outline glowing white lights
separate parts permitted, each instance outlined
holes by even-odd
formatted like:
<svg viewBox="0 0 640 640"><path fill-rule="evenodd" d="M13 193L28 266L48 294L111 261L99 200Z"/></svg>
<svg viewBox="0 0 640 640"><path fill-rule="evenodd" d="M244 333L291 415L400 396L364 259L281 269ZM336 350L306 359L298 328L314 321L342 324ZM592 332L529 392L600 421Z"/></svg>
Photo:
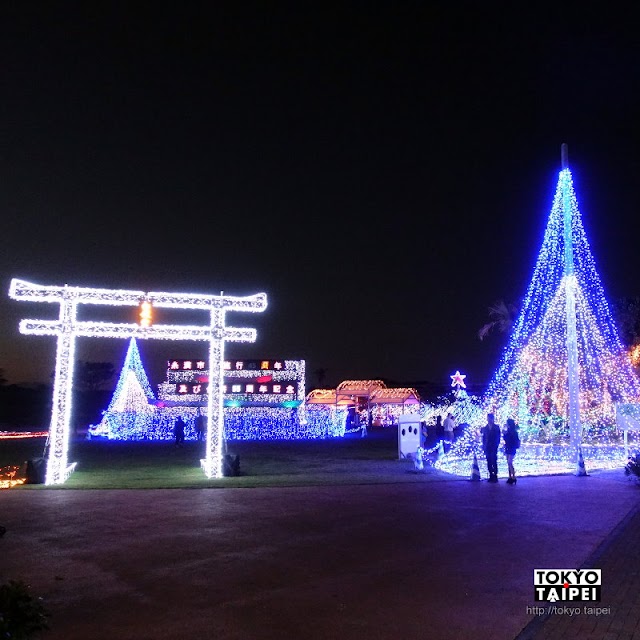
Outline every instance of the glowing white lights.
<svg viewBox="0 0 640 640"><path fill-rule="evenodd" d="M256 338L256 330L225 327L225 315L227 311L262 312L267 306L266 294L244 297L173 293L101 289L80 287L36 285L19 279L12 279L9 296L17 300L58 303L61 307L58 321L38 320L23 320L20 324L20 331L25 334L58 336L49 450L45 484L63 484L75 465L67 465L72 398L72 384L75 349L75 338L79 336L120 338L133 337L169 340L204 340L209 342L209 356L211 391L209 398L207 440L207 456L201 463L208 477L222 477L222 366L225 341L251 342ZM156 308L196 309L210 312L210 322L207 326L151 325L150 308L148 316L149 326L96 322L78 322L77 317L77 304L91 304L117 306L139 306L142 299Z"/></svg>

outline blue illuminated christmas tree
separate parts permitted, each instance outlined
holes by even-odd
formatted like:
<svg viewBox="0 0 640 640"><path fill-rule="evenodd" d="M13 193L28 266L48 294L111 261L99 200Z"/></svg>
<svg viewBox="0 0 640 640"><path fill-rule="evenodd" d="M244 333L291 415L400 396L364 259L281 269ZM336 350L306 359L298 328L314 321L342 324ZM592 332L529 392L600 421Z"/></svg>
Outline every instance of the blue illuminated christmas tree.
<svg viewBox="0 0 640 640"><path fill-rule="evenodd" d="M95 436L107 437L111 439L135 439L147 437L152 425L155 411L154 396L142 363L135 338L131 338L121 373L110 403L99 425L90 427L89 431L90 435Z"/></svg>
<svg viewBox="0 0 640 640"><path fill-rule="evenodd" d="M537 263L519 315L501 360L487 391L483 403L487 411L493 410L502 425L508 417L514 417L527 437L546 439L567 437L572 445L579 445L584 441L596 442L609 440L615 424L615 402L639 402L640 383L623 348L607 302L582 223L571 175L566 162L566 146L563 144L563 164Z"/></svg>
<svg viewBox="0 0 640 640"><path fill-rule="evenodd" d="M107 411L130 411L134 412L154 401L155 397L152 391L141 360L136 340L131 338L121 373L112 398Z"/></svg>

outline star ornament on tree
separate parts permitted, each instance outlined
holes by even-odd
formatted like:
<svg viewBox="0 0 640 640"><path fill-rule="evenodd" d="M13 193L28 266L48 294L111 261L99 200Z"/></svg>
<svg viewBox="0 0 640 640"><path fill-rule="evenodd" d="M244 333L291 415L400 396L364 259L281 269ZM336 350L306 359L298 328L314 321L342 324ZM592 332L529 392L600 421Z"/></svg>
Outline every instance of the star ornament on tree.
<svg viewBox="0 0 640 640"><path fill-rule="evenodd" d="M451 387L466 388L466 385L463 379L467 376L462 374L457 370L456 373L450 376L452 380Z"/></svg>

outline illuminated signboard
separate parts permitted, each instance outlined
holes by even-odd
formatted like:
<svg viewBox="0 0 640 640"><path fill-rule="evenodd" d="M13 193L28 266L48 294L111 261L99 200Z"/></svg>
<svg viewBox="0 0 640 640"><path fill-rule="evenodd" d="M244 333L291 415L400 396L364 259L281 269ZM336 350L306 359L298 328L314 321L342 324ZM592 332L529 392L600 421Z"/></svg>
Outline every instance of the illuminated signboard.
<svg viewBox="0 0 640 640"><path fill-rule="evenodd" d="M222 368L226 371L239 371L246 370L251 371L280 370L284 370L284 361L280 360L225 360ZM169 371L207 371L207 364L206 360L173 359L167 362Z"/></svg>
<svg viewBox="0 0 640 640"><path fill-rule="evenodd" d="M235 380L233 381L226 381L223 387L223 394L241 394L245 395L258 394L289 395L293 395L297 394L298 385L294 382L279 383L275 382L261 383ZM176 386L176 393L180 395L200 395L207 394L208 390L208 384L196 383L178 383Z"/></svg>
<svg viewBox="0 0 640 640"><path fill-rule="evenodd" d="M222 360L222 393L225 406L291 406L292 401L303 406L305 391L305 365L304 360L264 359ZM193 405L198 406L205 402L209 394L210 384L207 359L197 359L175 358L167 361L167 379L158 385L158 399L164 403L188 406Z"/></svg>

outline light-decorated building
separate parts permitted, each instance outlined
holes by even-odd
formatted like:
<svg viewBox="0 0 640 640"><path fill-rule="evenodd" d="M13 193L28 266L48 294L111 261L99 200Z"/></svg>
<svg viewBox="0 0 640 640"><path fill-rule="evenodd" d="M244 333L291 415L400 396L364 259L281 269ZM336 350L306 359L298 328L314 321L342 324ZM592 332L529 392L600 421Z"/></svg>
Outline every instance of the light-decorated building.
<svg viewBox="0 0 640 640"><path fill-rule="evenodd" d="M360 433L370 427L397 426L399 417L406 412L421 410L420 396L415 388L388 388L383 380L345 380L334 389L313 389L305 399L307 418L330 424L332 432L342 435L350 433Z"/></svg>

